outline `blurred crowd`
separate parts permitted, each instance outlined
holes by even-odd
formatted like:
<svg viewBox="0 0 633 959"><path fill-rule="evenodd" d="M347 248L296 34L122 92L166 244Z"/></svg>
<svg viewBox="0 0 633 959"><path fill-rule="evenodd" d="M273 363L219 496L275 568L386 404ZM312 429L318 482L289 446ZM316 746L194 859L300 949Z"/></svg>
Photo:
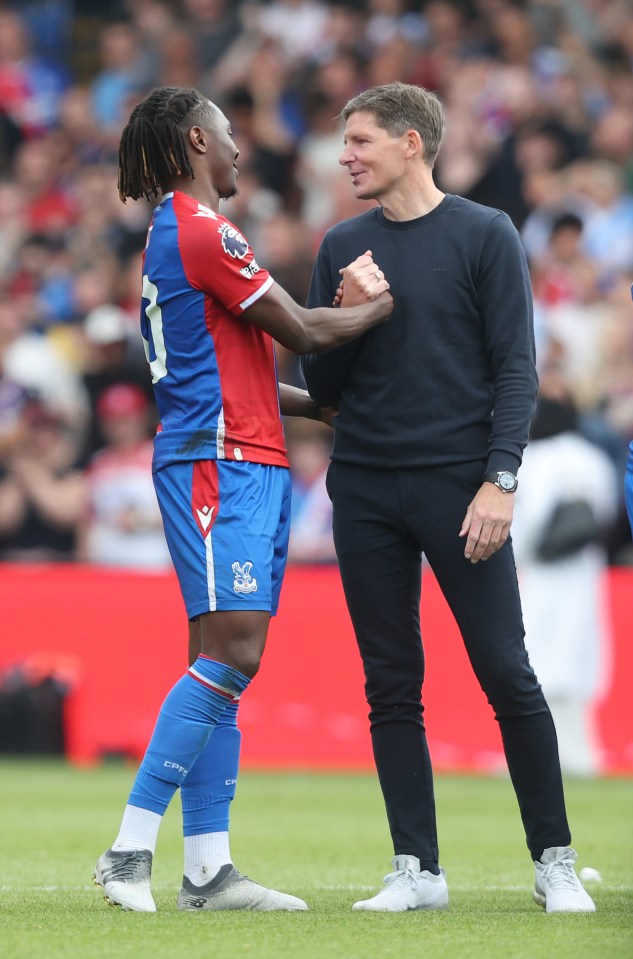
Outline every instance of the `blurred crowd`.
<svg viewBox="0 0 633 959"><path fill-rule="evenodd" d="M368 86L398 79L434 89L446 107L447 131L435 172L440 188L507 211L522 236L533 276L538 364L543 391L575 404L574 428L608 458L614 477L606 549L610 563L633 563L621 492L626 447L633 434L633 11L630 0L188 0L18 0L0 3L0 561L71 560L158 569L168 564L149 468L155 411L138 325L141 253L152 207L144 201L120 203L115 171L119 136L134 103L157 85L196 86L226 111L240 152L239 194L222 208L249 238L262 264L302 304L306 298L314 255L325 230L336 220L363 212L338 161L342 141L340 111L349 98ZM323 484L331 441L329 430L315 423L286 421L295 488L291 560L333 562L329 507ZM303 385L296 357L279 350L280 380ZM564 461L550 483L566 484Z"/></svg>

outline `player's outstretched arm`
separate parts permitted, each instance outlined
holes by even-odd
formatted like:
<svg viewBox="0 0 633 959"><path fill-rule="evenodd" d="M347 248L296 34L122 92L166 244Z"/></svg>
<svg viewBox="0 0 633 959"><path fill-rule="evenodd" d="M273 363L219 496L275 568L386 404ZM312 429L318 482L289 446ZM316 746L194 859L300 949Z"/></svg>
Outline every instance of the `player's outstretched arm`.
<svg viewBox="0 0 633 959"><path fill-rule="evenodd" d="M358 336L387 319L392 314L393 300L387 291L389 286L384 277L378 278L374 275L370 294L366 291L357 295L362 304L350 307L305 309L297 304L278 284L274 283L268 292L245 311L245 317L251 322L263 329L284 346L297 354L317 353L334 348ZM366 273L363 273L362 283L366 285Z"/></svg>
<svg viewBox="0 0 633 959"><path fill-rule="evenodd" d="M321 407L312 399L307 391L293 386L279 382L280 412L285 416L302 417L316 420L332 426L338 411L335 407Z"/></svg>

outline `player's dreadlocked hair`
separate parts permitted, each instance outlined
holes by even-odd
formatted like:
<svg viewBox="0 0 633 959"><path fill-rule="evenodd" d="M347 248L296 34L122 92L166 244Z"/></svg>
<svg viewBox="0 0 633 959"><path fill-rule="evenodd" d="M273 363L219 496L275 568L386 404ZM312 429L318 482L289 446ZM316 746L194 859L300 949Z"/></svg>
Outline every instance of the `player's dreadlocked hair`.
<svg viewBox="0 0 633 959"><path fill-rule="evenodd" d="M124 202L129 197L135 200L144 195L148 201L160 195L168 179L175 175L194 175L186 148L186 132L192 125L202 122L209 114L209 101L195 88L164 87L156 89L134 108L120 139L118 159L118 187L120 199Z"/></svg>

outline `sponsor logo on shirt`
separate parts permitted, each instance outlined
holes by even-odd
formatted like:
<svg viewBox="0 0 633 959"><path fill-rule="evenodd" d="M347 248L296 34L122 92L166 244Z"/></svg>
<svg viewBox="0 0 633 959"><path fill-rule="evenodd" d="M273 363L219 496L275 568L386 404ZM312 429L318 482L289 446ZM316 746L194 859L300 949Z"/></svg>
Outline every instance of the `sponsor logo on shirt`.
<svg viewBox="0 0 633 959"><path fill-rule="evenodd" d="M228 223L223 223L218 230L222 238L222 245L224 252L233 258L244 259L249 251L249 247L247 241L237 229Z"/></svg>
<svg viewBox="0 0 633 959"><path fill-rule="evenodd" d="M240 272L245 278L250 279L258 272L259 272L260 268L256 261L253 259L251 262L240 269Z"/></svg>

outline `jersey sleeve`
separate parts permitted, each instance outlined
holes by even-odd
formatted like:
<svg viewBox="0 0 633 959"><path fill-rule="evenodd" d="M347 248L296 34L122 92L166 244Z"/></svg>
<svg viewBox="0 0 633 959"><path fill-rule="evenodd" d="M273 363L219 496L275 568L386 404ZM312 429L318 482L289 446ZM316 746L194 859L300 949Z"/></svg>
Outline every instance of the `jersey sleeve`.
<svg viewBox="0 0 633 959"><path fill-rule="evenodd" d="M179 243L182 260L187 277L191 285L222 303L229 311L238 316L267 292L274 282L268 271L258 265L248 241L229 220L205 208L195 213L186 212L179 217Z"/></svg>

